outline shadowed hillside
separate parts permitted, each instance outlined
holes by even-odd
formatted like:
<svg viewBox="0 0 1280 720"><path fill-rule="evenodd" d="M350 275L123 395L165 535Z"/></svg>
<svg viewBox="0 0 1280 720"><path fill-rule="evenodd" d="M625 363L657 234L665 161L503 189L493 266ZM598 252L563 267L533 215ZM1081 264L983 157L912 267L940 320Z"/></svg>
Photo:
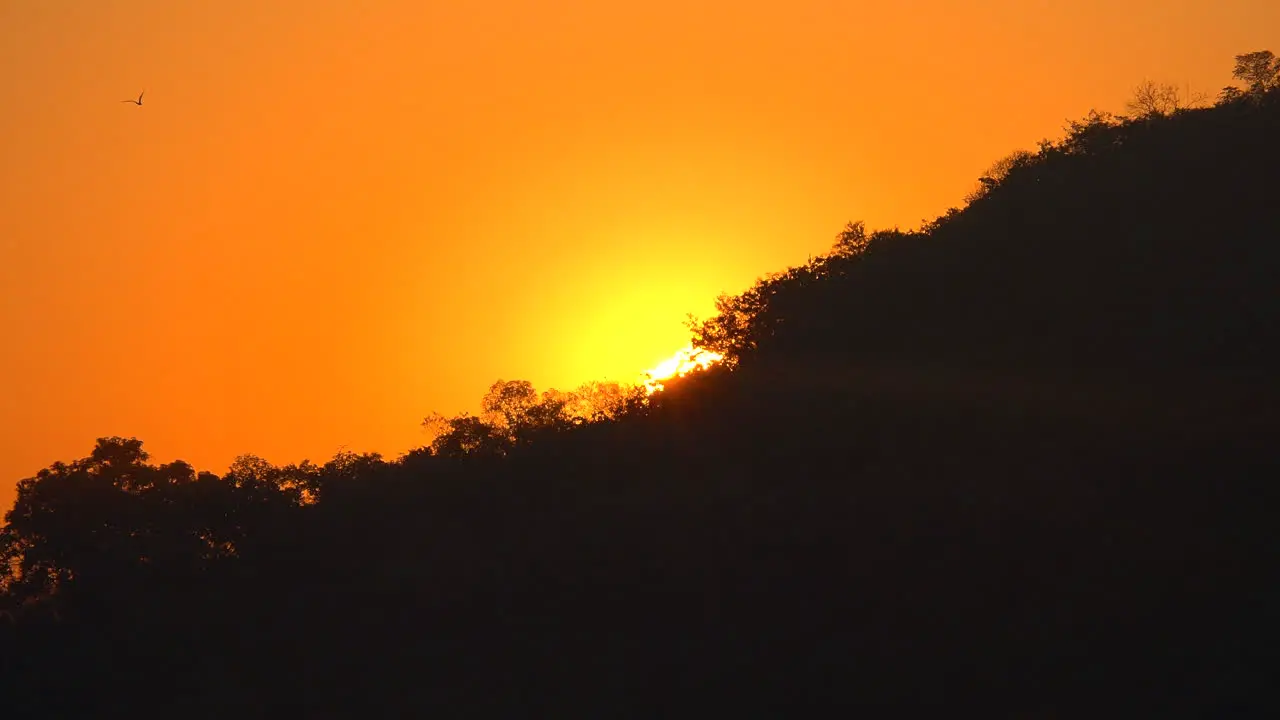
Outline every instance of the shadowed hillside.
<svg viewBox="0 0 1280 720"><path fill-rule="evenodd" d="M717 317L691 323L696 345L725 354L725 363L672 382L660 393L597 384L566 394L500 380L483 400L481 416L429 417L435 441L395 461L355 453L282 468L245 456L220 478L179 463L152 465L136 440L101 439L89 458L53 466L22 482L0 543L9 565L0 634L5 717L76 717L123 707L189 717L558 716L803 716L861 708L978 710L995 717L1208 716L1257 710L1274 690L1277 451L1280 343L1280 74L1274 73L1204 109L1153 109L1131 119L1092 114L1057 140L998 162L965 206L916 231L870 231L852 222L827 255L763 280L740 296L721 298Z"/></svg>

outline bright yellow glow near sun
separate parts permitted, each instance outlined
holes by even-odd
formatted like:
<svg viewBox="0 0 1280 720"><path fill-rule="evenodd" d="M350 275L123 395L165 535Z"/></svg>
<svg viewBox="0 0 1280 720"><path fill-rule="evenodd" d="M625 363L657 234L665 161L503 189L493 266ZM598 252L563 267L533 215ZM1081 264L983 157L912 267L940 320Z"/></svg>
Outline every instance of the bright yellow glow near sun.
<svg viewBox="0 0 1280 720"><path fill-rule="evenodd" d="M678 376L683 376L696 369L704 369L723 359L721 354L705 350L694 350L690 345L676 352L671 358L660 363L644 373L646 391L649 395L664 388L660 381Z"/></svg>

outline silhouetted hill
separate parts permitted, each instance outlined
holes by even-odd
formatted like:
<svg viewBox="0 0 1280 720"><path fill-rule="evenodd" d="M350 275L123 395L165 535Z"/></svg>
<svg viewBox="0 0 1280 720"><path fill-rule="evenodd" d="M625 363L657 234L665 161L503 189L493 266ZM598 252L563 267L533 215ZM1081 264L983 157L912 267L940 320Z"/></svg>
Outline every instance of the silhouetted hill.
<svg viewBox="0 0 1280 720"><path fill-rule="evenodd" d="M1120 121L1097 115L1074 125L1064 140L1013 158L966 205L918 231L869 233L850 224L830 255L764 280L693 329L702 346L725 353L726 365L676 381L651 398L613 388L538 396L527 383L495 383L480 417L437 418L437 441L394 462L346 453L325 464L278 467L247 457L220 478L179 463L151 466L136 440L101 439L91 456L23 480L0 547L15 563L9 579L12 620L0 615L5 717L75 717L112 710L200 717L564 716L805 716L860 709L893 714L970 711L1004 717L1260 715L1274 683L1276 583L1276 378L1280 95L1274 89L1231 96L1213 108Z"/></svg>
<svg viewBox="0 0 1280 720"><path fill-rule="evenodd" d="M1264 104L1238 104L1119 122L1097 115L1075 126L1066 140L1022 157L963 210L950 213L918 233L881 232L851 244L859 249L794 269L757 289L768 297L766 310L755 315L747 339L757 346L749 359L786 364L803 355L908 366L928 357L947 364L1055 370L1083 367L1103 371L1270 367L1277 353L1275 272L1280 264L1280 213L1276 212L1277 110L1274 99Z"/></svg>

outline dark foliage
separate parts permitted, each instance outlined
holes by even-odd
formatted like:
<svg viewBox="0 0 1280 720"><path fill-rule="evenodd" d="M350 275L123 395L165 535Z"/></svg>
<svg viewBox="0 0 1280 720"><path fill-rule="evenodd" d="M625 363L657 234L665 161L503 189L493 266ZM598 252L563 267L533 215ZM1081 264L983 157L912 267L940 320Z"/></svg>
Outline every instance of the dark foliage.
<svg viewBox="0 0 1280 720"><path fill-rule="evenodd" d="M607 385L539 396L527 382L495 382L478 417L429 418L436 440L396 461L346 453L325 464L279 467L245 456L221 479L180 462L152 466L136 439L101 439L88 459L53 466L24 481L0 538L0 705L6 717L92 717L106 712L163 712L172 717L672 716L812 716L850 709L976 711L1000 717L1229 716L1260 711L1275 690L1277 581L1276 488L1280 345L1280 100L1269 55L1237 58L1237 76L1248 84L1213 107L1072 122L1064 139L998 162L966 205L916 231L871 231L851 222L829 255L763 280L692 328L698 344L727 358L654 394Z"/></svg>

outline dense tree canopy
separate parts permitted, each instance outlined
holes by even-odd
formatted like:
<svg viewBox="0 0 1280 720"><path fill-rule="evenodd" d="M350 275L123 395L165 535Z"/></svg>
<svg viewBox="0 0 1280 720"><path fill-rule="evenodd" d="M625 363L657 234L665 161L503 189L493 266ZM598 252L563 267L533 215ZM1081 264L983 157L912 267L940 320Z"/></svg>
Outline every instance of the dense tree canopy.
<svg viewBox="0 0 1280 720"><path fill-rule="evenodd" d="M972 709L1004 716L1088 715L1120 706L1138 716L1229 716L1253 710L1274 690L1275 526L1280 346L1280 222L1274 182L1280 162L1280 66L1269 52L1237 57L1238 88L1212 107L1160 109L1123 118L1093 111L1058 139L996 161L964 204L913 231L847 224L828 253L718 299L715 316L690 322L695 347L723 354L723 364L668 382L663 390L596 382L566 393L498 379L481 399L479 414L428 417L429 442L397 459L344 451L326 462L278 466L254 456L238 457L221 477L180 462L154 464L137 438L101 437L84 459L56 463L23 480L0 533L0 704L6 717L87 717L122 708L179 717L523 716L812 715L874 707Z"/></svg>

